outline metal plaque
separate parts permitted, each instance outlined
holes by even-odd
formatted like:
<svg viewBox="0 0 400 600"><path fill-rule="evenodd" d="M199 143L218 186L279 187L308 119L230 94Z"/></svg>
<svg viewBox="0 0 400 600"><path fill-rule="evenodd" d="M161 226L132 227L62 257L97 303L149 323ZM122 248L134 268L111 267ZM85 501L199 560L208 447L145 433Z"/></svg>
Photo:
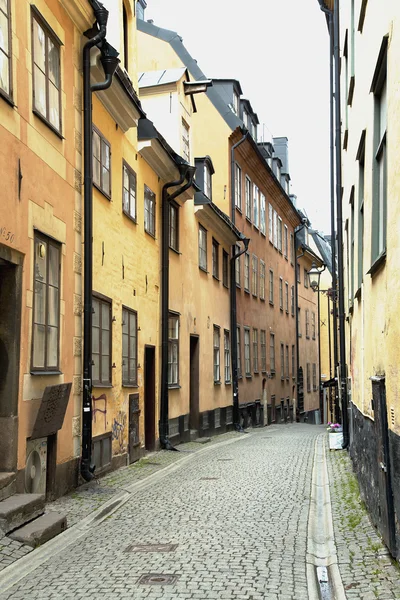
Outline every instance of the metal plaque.
<svg viewBox="0 0 400 600"><path fill-rule="evenodd" d="M46 437L54 434L62 427L71 391L72 383L58 384L60 385L47 386L44 391L40 407L36 419L30 439L36 439Z"/></svg>
<svg viewBox="0 0 400 600"><path fill-rule="evenodd" d="M170 585L174 584L177 580L179 576L170 574L144 574L139 578L137 582L138 584L153 585Z"/></svg>

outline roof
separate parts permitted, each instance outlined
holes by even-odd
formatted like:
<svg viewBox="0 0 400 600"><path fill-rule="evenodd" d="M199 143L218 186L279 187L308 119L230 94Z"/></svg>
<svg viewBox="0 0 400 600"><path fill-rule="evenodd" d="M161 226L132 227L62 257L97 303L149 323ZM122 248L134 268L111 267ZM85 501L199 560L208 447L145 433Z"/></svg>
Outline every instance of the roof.
<svg viewBox="0 0 400 600"><path fill-rule="evenodd" d="M332 255L331 246L328 240L322 234L315 230L310 230L309 234L311 234L316 245L320 253L325 264L326 264L329 271L332 275Z"/></svg>
<svg viewBox="0 0 400 600"><path fill-rule="evenodd" d="M187 70L184 66L180 68L159 70L153 71L143 72L139 73L138 82L140 88L152 87L159 85L164 85L177 82L180 80Z"/></svg>
<svg viewBox="0 0 400 600"><path fill-rule="evenodd" d="M187 164L187 161L186 161L174 151L165 139L155 127L152 121L146 118L140 118L138 125L138 141L150 139L157 139L160 144L169 157L178 167L183 164Z"/></svg>
<svg viewBox="0 0 400 600"><path fill-rule="evenodd" d="M196 81L208 79L198 65L196 60L191 56L183 44L183 41L177 32L161 28L151 23L141 20L137 20L137 30L169 43L187 69ZM216 109L228 125L233 131L238 127L242 126L242 122L240 118L232 112L231 108L224 101L216 88L211 87L206 92L207 96Z"/></svg>
<svg viewBox="0 0 400 600"><path fill-rule="evenodd" d="M212 81L214 81L218 83L233 83L235 88L236 88L240 95L243 93L242 90L239 80L231 78L212 78Z"/></svg>

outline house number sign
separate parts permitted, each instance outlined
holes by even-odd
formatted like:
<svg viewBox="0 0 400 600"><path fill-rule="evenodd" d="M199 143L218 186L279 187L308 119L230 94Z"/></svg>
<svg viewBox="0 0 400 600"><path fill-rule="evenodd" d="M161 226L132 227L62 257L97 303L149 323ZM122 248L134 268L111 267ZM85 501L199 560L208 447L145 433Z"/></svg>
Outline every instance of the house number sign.
<svg viewBox="0 0 400 600"><path fill-rule="evenodd" d="M1 238L12 243L14 242L15 234L7 229L7 228L3 226L4 227L0 227L0 238Z"/></svg>

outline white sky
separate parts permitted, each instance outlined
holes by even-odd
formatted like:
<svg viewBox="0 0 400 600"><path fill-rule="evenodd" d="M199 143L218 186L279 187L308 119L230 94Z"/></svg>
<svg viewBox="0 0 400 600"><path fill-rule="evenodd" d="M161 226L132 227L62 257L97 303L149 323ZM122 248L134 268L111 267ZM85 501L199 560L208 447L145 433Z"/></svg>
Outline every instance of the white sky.
<svg viewBox="0 0 400 600"><path fill-rule="evenodd" d="M289 140L289 161L291 180L291 193L298 195L298 208L305 208L314 228L330 234L329 121L329 42L326 22L317 0L188 0L147 0L146 19L153 19L155 24L178 32L183 39L183 43L207 77L239 79L243 92L243 97L249 99L260 120L259 138L265 125L265 136L287 136Z"/></svg>

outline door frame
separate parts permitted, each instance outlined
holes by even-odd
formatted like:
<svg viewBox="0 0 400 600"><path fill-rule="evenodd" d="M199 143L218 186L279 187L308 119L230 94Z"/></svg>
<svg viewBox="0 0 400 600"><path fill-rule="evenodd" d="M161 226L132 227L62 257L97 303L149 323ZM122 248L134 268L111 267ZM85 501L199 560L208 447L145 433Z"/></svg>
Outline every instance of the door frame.
<svg viewBox="0 0 400 600"><path fill-rule="evenodd" d="M190 375L189 380L189 429L199 431L200 425L200 393L199 389L200 381L200 336L196 334L190 334L189 339L189 356L190 366L189 371ZM194 369L198 372L193 375L192 371ZM194 347L192 355L192 341ZM195 384L197 380L197 387L194 389Z"/></svg>
<svg viewBox="0 0 400 600"><path fill-rule="evenodd" d="M156 445L156 363L156 346L147 344L144 347L144 437L146 450L153 451ZM152 354L152 366L153 380L151 388L150 406L151 410L149 410L148 381L147 377L148 375L148 366L147 354L150 350Z"/></svg>

